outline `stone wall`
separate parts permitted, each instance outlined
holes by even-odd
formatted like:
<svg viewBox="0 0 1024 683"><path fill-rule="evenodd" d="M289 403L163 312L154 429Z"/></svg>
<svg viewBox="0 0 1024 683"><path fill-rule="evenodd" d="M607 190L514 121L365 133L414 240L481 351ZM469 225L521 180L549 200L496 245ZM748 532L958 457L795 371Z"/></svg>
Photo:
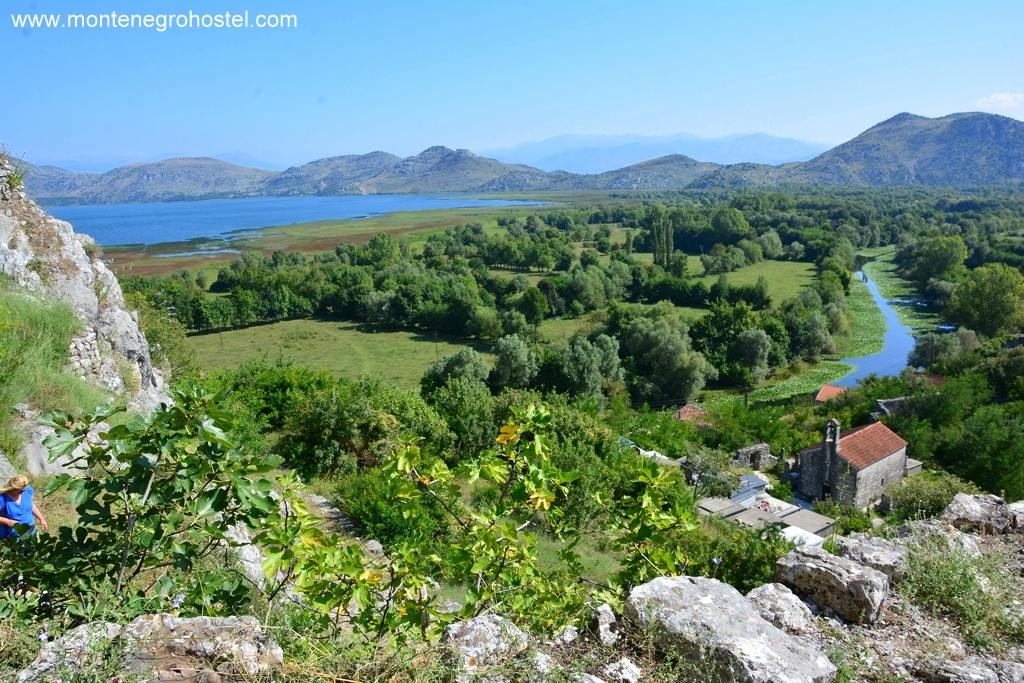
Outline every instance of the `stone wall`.
<svg viewBox="0 0 1024 683"><path fill-rule="evenodd" d="M857 494L852 504L859 508L865 508L881 499L885 489L892 485L899 483L903 479L906 465L906 448L904 447L896 453L857 472Z"/></svg>

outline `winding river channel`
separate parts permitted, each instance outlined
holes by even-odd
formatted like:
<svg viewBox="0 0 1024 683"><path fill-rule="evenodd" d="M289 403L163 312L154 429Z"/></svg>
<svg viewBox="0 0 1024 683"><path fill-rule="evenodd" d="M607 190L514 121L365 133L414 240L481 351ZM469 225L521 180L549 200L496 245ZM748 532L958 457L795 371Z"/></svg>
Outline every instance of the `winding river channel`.
<svg viewBox="0 0 1024 683"><path fill-rule="evenodd" d="M915 344L911 328L901 322L892 302L883 297L875 283L865 277L862 271L854 274L867 285L876 304L884 314L886 326L882 350L877 353L854 358L843 358L842 361L853 365L854 369L835 383L842 386L855 386L862 379L872 374L883 376L898 375L907 365L908 356Z"/></svg>

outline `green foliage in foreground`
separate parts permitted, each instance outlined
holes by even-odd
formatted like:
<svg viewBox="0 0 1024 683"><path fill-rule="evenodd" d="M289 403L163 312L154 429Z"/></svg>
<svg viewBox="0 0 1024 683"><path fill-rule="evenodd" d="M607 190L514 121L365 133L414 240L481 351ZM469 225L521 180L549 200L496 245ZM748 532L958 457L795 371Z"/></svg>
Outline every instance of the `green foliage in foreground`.
<svg viewBox="0 0 1024 683"><path fill-rule="evenodd" d="M11 430L10 419L14 405L25 402L40 410L86 411L103 402L104 396L100 390L67 371L68 344L80 328L80 323L66 305L45 303L25 295L6 290L0 280L0 451L10 453L19 451L20 437Z"/></svg>
<svg viewBox="0 0 1024 683"><path fill-rule="evenodd" d="M236 524L260 529L277 503L269 496L272 486L266 476L277 463L272 459L240 451L230 433L231 421L213 402L213 397L193 386L172 392L172 405L161 405L148 418L137 417L108 430L98 442L88 440L89 431L117 411L106 411L79 418L59 413L50 421L56 433L46 441L53 457L68 455L81 446L83 452L69 463L85 468L82 477L58 476L47 487L47 495L65 489L79 516L75 528L61 527L57 533L38 536L0 554L0 575L5 599L18 610L55 612L73 622L100 618L108 611L165 607L179 591L182 603L201 610L210 606L206 591L216 590L212 580L196 592L196 583L179 583L169 570L186 575L224 544L231 544L225 533ZM32 605L23 595L46 595L46 605ZM25 594L26 586L40 591ZM238 586L224 586L230 594Z"/></svg>

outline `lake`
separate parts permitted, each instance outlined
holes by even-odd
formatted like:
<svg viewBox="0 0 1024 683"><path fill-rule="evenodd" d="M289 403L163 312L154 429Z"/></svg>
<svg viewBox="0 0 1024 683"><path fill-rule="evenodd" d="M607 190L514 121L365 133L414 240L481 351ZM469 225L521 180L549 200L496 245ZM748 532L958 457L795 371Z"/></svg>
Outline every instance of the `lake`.
<svg viewBox="0 0 1024 683"><path fill-rule="evenodd" d="M914 347L915 343L911 328L901 322L892 303L884 298L873 281L864 279L868 287L876 304L884 314L886 325L886 330L883 341L883 348L881 352L856 358L845 358L841 360L854 366L854 370L834 383L851 388L864 378L872 374L883 376L892 376L899 375L907 365L908 356ZM857 277L864 278L863 274L858 272Z"/></svg>
<svg viewBox="0 0 1024 683"><path fill-rule="evenodd" d="M121 204L45 206L47 211L58 218L72 223L76 231L90 235L101 245L150 244L187 241L202 238L228 238L241 231L322 220L355 219L396 212L452 208L538 205L542 202L478 198L456 195L349 195L330 197L271 197Z"/></svg>

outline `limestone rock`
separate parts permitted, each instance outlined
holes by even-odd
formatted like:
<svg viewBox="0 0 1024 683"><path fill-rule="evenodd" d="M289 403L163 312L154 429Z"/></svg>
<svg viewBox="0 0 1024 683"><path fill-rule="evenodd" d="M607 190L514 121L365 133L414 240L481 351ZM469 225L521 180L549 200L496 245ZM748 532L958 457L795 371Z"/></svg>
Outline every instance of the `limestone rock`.
<svg viewBox="0 0 1024 683"><path fill-rule="evenodd" d="M1012 661L998 660L993 660L988 662L988 666L995 672L1000 683L1024 683L1024 664Z"/></svg>
<svg viewBox="0 0 1024 683"><path fill-rule="evenodd" d="M59 638L43 645L33 662L18 673L16 679L17 683L46 683L59 681L64 671L74 672L96 662L96 654L97 646L114 639L120 634L121 626L107 622L91 622L72 629Z"/></svg>
<svg viewBox="0 0 1024 683"><path fill-rule="evenodd" d="M624 616L644 627L657 626L664 639L663 647L700 661L703 670L711 680L753 683L822 683L835 680L835 666L810 642L787 634L762 618L750 602L731 586L710 578L681 576L659 578L633 589L626 602Z"/></svg>
<svg viewBox="0 0 1024 683"><path fill-rule="evenodd" d="M606 680L619 683L639 683L642 677L642 669L626 656L621 659L605 666L600 670Z"/></svg>
<svg viewBox="0 0 1024 683"><path fill-rule="evenodd" d="M946 522L934 519L910 521L900 526L896 531L896 539L905 544L916 545L938 543L949 552L961 552L973 557L979 557L981 553L981 548L976 537L962 532Z"/></svg>
<svg viewBox="0 0 1024 683"><path fill-rule="evenodd" d="M906 547L878 537L862 533L855 533L845 537L836 538L837 555L878 570L885 574L893 581L901 581L909 571L908 555Z"/></svg>
<svg viewBox="0 0 1024 683"><path fill-rule="evenodd" d="M484 668L497 664L501 661L524 652L530 645L530 641L526 633L505 618L492 614L485 614L447 626L443 640L454 652L460 672L460 678Z"/></svg>
<svg viewBox="0 0 1024 683"><path fill-rule="evenodd" d="M123 627L111 623L97 622L79 626L58 639L45 645L33 663L18 674L17 683L48 683L62 680L68 671L78 671L100 652L103 641L118 640L125 648L125 660L121 673L135 675L155 675L156 680L171 680L195 683L220 680L232 680L259 676L281 667L283 656L280 647L267 635L254 617L208 617L180 618L165 614L143 615Z"/></svg>
<svg viewBox="0 0 1024 683"><path fill-rule="evenodd" d="M16 474L17 472L15 468L2 452L0 452L0 481L6 482L8 478Z"/></svg>
<svg viewBox="0 0 1024 683"><path fill-rule="evenodd" d="M821 608L829 608L838 616L847 621L862 623L873 623L879 616L881 609L889 594L889 578L880 571L834 555L818 547L798 547L777 561L775 576L777 581L790 587L797 595L810 599Z"/></svg>
<svg viewBox="0 0 1024 683"><path fill-rule="evenodd" d="M579 640L580 634L579 630L576 626L568 625L561 629L558 633L552 640L552 644L557 645L569 645Z"/></svg>
<svg viewBox="0 0 1024 683"><path fill-rule="evenodd" d="M811 610L785 585L778 583L769 583L754 589L747 594L747 598L763 618L782 630L792 633L802 633L808 630L812 624L812 618Z"/></svg>
<svg viewBox="0 0 1024 683"><path fill-rule="evenodd" d="M618 633L618 624L613 610L608 604L601 604L595 611L592 616L588 627L590 631L603 646L611 646L615 644L619 638Z"/></svg>
<svg viewBox="0 0 1024 683"><path fill-rule="evenodd" d="M137 316L128 311L122 291L116 278L99 257L97 245L89 236L75 234L71 225L48 215L20 191L0 196L0 272L11 278L17 286L47 298L62 301L72 309L83 325L82 333L73 340L69 349L69 366L77 373L127 397L131 407L146 412L166 398L162 373L152 365L148 342L139 327ZM9 162L0 156L0 186L6 186L6 176L13 170Z"/></svg>
<svg viewBox="0 0 1024 683"><path fill-rule="evenodd" d="M999 675L978 658L969 658L959 661L942 663L936 671L923 673L924 677L932 683L1000 683Z"/></svg>
<svg viewBox="0 0 1024 683"><path fill-rule="evenodd" d="M1017 518L1015 511L1010 509L1001 497L990 494L973 494L958 493L947 507L942 514L942 518L958 529L984 534L1004 534L1016 530Z"/></svg>

